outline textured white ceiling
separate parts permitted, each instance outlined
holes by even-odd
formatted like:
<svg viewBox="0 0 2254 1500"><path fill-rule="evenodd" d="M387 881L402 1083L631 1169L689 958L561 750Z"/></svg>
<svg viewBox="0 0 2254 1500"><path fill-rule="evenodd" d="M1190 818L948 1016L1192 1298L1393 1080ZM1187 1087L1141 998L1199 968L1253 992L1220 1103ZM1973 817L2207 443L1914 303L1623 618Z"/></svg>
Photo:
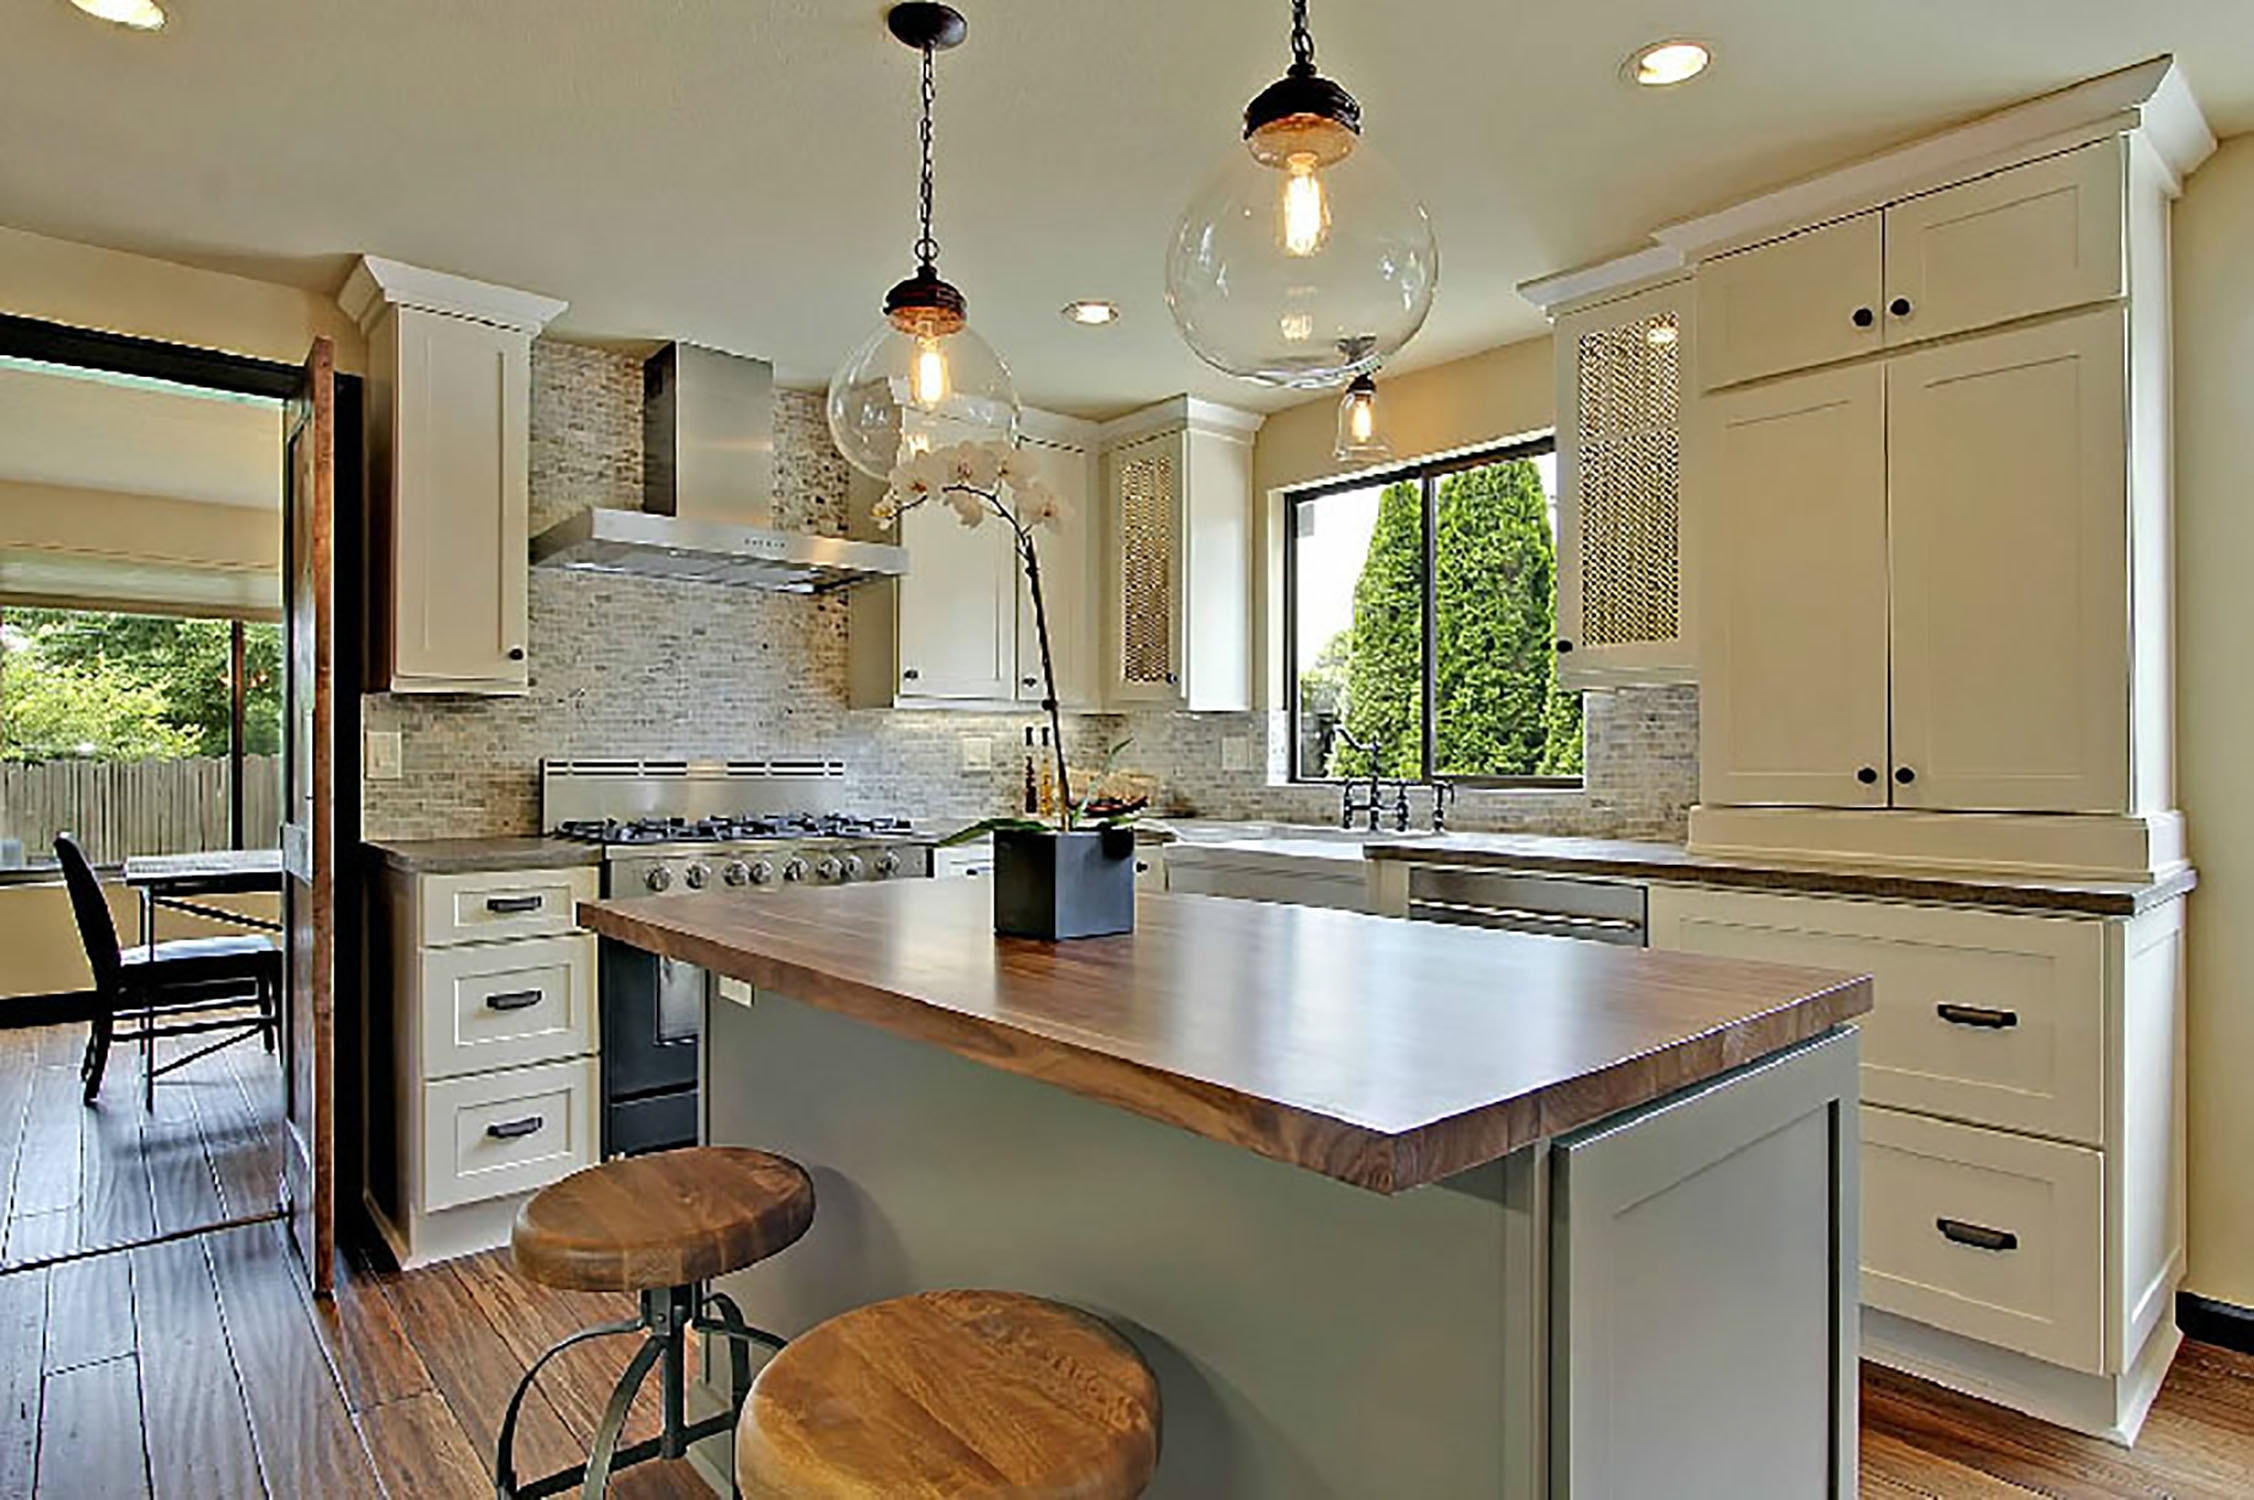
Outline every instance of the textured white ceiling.
<svg viewBox="0 0 2254 1500"><path fill-rule="evenodd" d="M208 503L279 510L282 468L282 422L279 402L211 395L149 382L119 382L0 361L0 480L159 496Z"/></svg>
<svg viewBox="0 0 2254 1500"><path fill-rule="evenodd" d="M876 0L171 0L173 25L151 37L97 25L58 0L0 0L0 223L333 291L361 249L570 299L559 332L604 340L681 336L773 358L787 382L815 385L872 323L882 290L909 268L915 57L885 37ZM2254 128L2254 2L2219 0L1641 0L1587 5L1488 0L1315 0L1320 63L1362 98L1369 134L1422 187L1440 235L1443 275L1431 323L1398 363L1429 364L1540 330L1516 283L1636 245L1648 227L2165 50L2178 54L2220 134ZM946 270L1034 403L1099 416L1184 390L1273 407L1290 401L1206 372L1175 338L1161 298L1162 250L1174 216L1232 143L1237 110L1284 62L1284 0L963 0L971 41L941 60L939 226ZM1710 38L1719 58L1708 77L1674 91L1636 91L1617 71L1636 44L1674 33ZM1117 299L1126 317L1108 330L1068 327L1056 309L1082 295Z"/></svg>

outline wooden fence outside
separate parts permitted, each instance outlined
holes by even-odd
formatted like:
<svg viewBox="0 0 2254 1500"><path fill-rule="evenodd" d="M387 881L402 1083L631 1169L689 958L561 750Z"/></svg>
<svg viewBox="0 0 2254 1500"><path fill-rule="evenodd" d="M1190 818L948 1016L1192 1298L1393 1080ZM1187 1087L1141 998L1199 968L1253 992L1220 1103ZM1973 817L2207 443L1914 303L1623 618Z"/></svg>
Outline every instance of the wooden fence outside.
<svg viewBox="0 0 2254 1500"><path fill-rule="evenodd" d="M109 864L137 855L226 848L230 842L227 759L215 757L120 762L88 761L0 762L0 840L21 839L25 860L40 863L51 856L52 839L60 831L72 832L96 863ZM254 848L276 845L280 818L280 764L276 756L251 756L244 760L244 843Z"/></svg>

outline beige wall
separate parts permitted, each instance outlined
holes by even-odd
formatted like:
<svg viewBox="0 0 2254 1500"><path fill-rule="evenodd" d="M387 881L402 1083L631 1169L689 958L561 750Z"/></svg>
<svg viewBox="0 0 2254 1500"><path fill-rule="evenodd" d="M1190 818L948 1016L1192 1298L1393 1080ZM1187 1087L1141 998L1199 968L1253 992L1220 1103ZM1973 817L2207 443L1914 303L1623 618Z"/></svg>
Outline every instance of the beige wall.
<svg viewBox="0 0 2254 1500"><path fill-rule="evenodd" d="M59 880L49 883L0 885L0 1011L10 998L74 992L88 988L92 983L65 889ZM138 896L112 881L104 882L121 941L130 944L139 936ZM191 915L170 912L159 915L159 939L213 935L230 929ZM211 903L273 918L278 908L278 898L255 895L211 898Z"/></svg>
<svg viewBox="0 0 2254 1500"><path fill-rule="evenodd" d="M2208 1296L2254 1306L2254 1094L2244 1082L2254 1063L2254 773L2254 682L2245 662L2254 631L2254 592L2247 585L2254 558L2254 135L2241 135L2194 174L2175 213L2179 694L2178 715L2181 796L2201 884L2189 906L2190 1289Z"/></svg>
<svg viewBox="0 0 2254 1500"><path fill-rule="evenodd" d="M1396 377L1379 377L1381 421L1397 462L1427 458L1543 433L1555 424L1555 391L1551 340L1544 335ZM1256 435L1253 485L1261 513L1261 546L1255 550L1256 691L1256 708L1282 706L1282 629L1280 587L1283 538L1280 492L1349 473L1334 457L1338 395L1330 392L1270 416Z"/></svg>
<svg viewBox="0 0 2254 1500"><path fill-rule="evenodd" d="M364 345L358 331L330 295L182 266L169 262L0 227L0 312L293 363L303 359L315 334L326 334L336 341L339 369L356 372L364 369Z"/></svg>

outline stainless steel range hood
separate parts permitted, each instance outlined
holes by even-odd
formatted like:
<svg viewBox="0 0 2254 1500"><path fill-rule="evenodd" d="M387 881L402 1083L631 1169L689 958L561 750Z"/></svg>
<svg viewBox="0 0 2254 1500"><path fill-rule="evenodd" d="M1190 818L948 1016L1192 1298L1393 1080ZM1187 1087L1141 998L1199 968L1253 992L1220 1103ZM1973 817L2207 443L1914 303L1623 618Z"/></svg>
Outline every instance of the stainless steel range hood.
<svg viewBox="0 0 2254 1500"><path fill-rule="evenodd" d="M774 527L773 369L767 362L676 342L651 357L644 369L644 493L642 510L587 508L539 534L530 545L534 565L741 587L813 593L907 572L907 553L897 546L779 530Z"/></svg>

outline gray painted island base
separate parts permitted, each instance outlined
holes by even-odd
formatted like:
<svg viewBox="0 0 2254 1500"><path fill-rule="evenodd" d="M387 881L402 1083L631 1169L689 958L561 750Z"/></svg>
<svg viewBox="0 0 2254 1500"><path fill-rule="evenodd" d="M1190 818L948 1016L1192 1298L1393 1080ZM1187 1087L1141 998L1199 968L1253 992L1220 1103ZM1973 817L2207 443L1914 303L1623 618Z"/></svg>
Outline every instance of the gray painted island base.
<svg viewBox="0 0 2254 1500"><path fill-rule="evenodd" d="M1845 1027L1675 1095L1423 1188L1387 1197L1221 1144L847 1018L728 982L710 1003L705 1045L707 1140L777 1150L809 1168L819 1204L812 1229L792 1250L721 1283L754 1323L792 1336L850 1307L931 1287L990 1286L1053 1296L1107 1317L1146 1355L1163 1391L1163 1455L1151 1496L1243 1500L1666 1495L1788 1500L1853 1495L1855 1483L1855 1032ZM699 1453L708 1479L725 1472L725 1448Z"/></svg>

